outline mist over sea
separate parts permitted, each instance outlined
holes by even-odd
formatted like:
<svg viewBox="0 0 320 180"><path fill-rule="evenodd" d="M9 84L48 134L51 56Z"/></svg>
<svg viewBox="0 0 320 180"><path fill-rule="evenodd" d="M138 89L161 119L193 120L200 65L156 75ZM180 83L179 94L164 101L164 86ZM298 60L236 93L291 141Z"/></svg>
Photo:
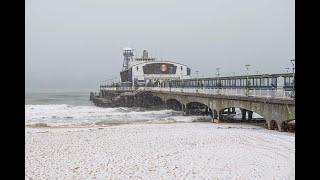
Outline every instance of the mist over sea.
<svg viewBox="0 0 320 180"><path fill-rule="evenodd" d="M136 123L167 123L188 122L209 121L211 117L197 116L183 116L181 112L165 109L153 109L120 107L116 108L105 108L94 106L89 100L89 91L80 91L74 92L68 91L60 92L54 91L52 92L48 91L46 92L30 92L25 94L25 124L28 126L90 126L113 125Z"/></svg>
<svg viewBox="0 0 320 180"><path fill-rule="evenodd" d="M82 90L83 91L65 91L59 90L61 91L53 90L46 90L48 91L34 92L26 92L25 97L25 104L28 105L42 105L59 104L63 104L79 106L85 106L92 105L92 104L89 100L89 96L90 92Z"/></svg>

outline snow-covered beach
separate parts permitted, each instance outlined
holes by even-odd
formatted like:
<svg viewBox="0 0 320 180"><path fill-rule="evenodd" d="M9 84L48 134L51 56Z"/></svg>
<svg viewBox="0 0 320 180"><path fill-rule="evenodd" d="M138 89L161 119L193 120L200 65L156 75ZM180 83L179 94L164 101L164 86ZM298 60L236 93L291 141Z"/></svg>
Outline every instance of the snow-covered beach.
<svg viewBox="0 0 320 180"><path fill-rule="evenodd" d="M129 124L120 126L73 128L54 128L50 127L36 128L26 128L25 139L25 145L26 179L247 179L295 179L295 134L268 130L254 125L198 122L193 123L147 124Z"/></svg>

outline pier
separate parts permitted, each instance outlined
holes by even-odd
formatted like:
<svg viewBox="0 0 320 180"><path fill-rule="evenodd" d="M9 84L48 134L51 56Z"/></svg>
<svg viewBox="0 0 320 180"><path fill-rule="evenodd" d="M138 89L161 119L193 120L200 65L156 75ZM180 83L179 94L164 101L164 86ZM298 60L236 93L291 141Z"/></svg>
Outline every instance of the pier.
<svg viewBox="0 0 320 180"><path fill-rule="evenodd" d="M91 93L90 99L97 105L106 107L111 106L126 106L130 107L135 106L147 107L154 106L161 106L184 112L183 115L197 114L210 115L212 118L212 122L219 123L224 114L235 114L235 108L240 108L242 115L242 120L252 120L253 111L262 116L266 123L267 128L273 130L286 131L288 127L288 123L295 119L294 78L292 73L285 74L268 74L262 75L240 76L205 78L174 80L163 81L157 84L131 87L123 87L115 85L101 85L99 94Z"/></svg>

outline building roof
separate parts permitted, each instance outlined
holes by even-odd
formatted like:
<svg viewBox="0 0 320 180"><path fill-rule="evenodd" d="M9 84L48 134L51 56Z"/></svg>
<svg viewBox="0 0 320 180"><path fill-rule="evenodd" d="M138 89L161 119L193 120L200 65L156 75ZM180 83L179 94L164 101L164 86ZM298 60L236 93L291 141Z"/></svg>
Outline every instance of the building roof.
<svg viewBox="0 0 320 180"><path fill-rule="evenodd" d="M133 50L133 49L129 47L125 47L125 48L122 49L124 50Z"/></svg>

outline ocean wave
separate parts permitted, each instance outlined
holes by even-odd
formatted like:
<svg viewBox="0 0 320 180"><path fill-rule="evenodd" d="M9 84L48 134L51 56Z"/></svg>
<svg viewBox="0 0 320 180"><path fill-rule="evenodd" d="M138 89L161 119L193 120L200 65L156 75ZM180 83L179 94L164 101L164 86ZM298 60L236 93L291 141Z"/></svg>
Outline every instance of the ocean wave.
<svg viewBox="0 0 320 180"><path fill-rule="evenodd" d="M167 109L159 110L147 110L143 108L129 108L125 107L109 108L105 108L93 106L80 106L64 104L50 104L46 105L25 105L25 121L26 125L42 124L46 124L48 126L61 126L78 125L82 126L103 125L123 124L136 123L163 123L186 122L191 122L210 121L210 117L198 116L183 116L182 112Z"/></svg>

